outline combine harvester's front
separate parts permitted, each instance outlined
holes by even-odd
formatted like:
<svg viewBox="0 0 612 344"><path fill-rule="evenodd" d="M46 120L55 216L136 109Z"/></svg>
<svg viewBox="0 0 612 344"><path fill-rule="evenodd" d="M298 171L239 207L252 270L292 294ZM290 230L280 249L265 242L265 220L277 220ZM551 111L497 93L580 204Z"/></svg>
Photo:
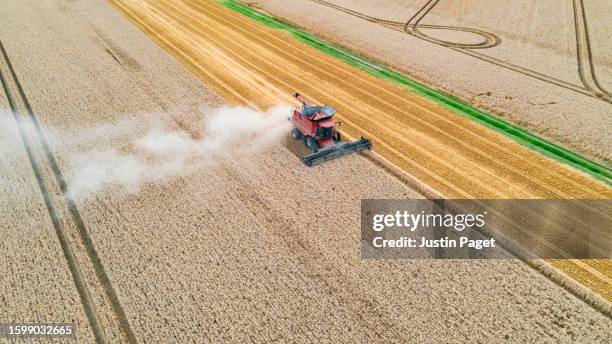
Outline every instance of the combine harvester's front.
<svg viewBox="0 0 612 344"><path fill-rule="evenodd" d="M302 102L302 107L294 108L290 119L294 127L292 131L292 137L297 140L303 140L305 144L313 153L302 157L301 158L302 162L308 166L329 160L366 149L371 149L372 145L369 139L362 137L358 140L353 142L342 142L340 136L337 125L332 119L337 110L328 105L323 106L309 105L298 92L294 96Z"/></svg>

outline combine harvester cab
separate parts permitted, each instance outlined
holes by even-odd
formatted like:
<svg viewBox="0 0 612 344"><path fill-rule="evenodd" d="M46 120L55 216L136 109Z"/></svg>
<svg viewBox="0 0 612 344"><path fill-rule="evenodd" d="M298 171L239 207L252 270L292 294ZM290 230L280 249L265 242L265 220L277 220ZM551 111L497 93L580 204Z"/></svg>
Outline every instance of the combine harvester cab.
<svg viewBox="0 0 612 344"><path fill-rule="evenodd" d="M332 119L337 110L329 105L322 106L310 105L297 93L294 96L302 102L302 107L294 108L290 119L294 127L292 131L292 137L297 140L303 140L305 144L313 153L300 158L306 166L312 166L316 164L352 153L358 152L365 149L371 149L372 145L369 139L362 137L358 140L353 142L342 142L340 136L337 125Z"/></svg>

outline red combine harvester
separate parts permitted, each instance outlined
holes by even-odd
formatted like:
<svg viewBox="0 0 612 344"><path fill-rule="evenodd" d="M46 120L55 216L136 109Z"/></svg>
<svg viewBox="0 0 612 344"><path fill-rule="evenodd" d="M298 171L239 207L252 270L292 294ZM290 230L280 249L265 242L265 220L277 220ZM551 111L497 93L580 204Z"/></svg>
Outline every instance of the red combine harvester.
<svg viewBox="0 0 612 344"><path fill-rule="evenodd" d="M303 140L305 144L313 153L302 157L301 158L302 162L308 166L312 166L317 163L329 160L365 149L371 149L372 145L369 139L363 137L359 140L352 142L342 142L337 128L337 124L331 119L337 111L329 105L321 106L309 105L299 93L295 93L295 97L302 102L302 107L294 108L290 119L294 127L292 131L292 137L297 140Z"/></svg>

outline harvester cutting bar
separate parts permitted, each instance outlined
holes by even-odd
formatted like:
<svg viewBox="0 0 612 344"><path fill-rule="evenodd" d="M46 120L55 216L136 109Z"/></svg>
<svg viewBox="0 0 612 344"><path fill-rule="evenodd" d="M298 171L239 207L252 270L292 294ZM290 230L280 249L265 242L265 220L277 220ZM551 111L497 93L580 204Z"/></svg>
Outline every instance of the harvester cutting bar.
<svg viewBox="0 0 612 344"><path fill-rule="evenodd" d="M369 139L361 137L361 139L353 142L348 143L346 142L338 143L330 147L322 149L315 153L305 156L301 157L302 162L309 167L321 162L323 162L352 153L358 152L365 149L371 149L372 145Z"/></svg>

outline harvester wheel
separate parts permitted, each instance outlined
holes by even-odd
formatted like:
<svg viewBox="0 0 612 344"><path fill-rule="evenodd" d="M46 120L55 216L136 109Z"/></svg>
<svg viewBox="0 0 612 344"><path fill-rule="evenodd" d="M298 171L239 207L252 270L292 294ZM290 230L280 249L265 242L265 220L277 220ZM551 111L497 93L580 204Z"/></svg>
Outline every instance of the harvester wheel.
<svg viewBox="0 0 612 344"><path fill-rule="evenodd" d="M307 137L306 140L306 146L311 149L312 152L314 153L318 152L319 148L319 146L316 140L312 137Z"/></svg>
<svg viewBox="0 0 612 344"><path fill-rule="evenodd" d="M303 136L301 132L296 128L293 128L291 134L294 139L299 140L303 138Z"/></svg>
<svg viewBox="0 0 612 344"><path fill-rule="evenodd" d="M335 136L334 137L334 141L339 142L341 141L341 136L340 132L336 132Z"/></svg>

